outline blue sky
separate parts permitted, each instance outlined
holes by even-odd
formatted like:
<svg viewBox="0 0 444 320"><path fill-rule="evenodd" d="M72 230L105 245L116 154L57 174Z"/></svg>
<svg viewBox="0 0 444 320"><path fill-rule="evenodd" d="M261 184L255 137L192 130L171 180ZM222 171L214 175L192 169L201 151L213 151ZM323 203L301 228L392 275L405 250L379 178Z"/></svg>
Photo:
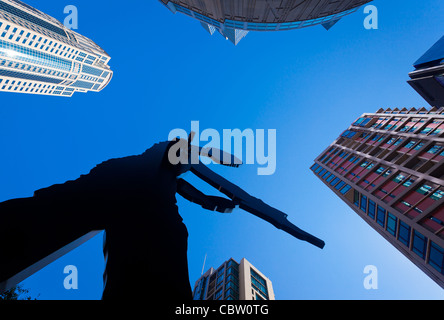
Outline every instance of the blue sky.
<svg viewBox="0 0 444 320"><path fill-rule="evenodd" d="M64 5L76 5L79 13L79 32L92 39L110 54L114 78L106 89L99 93L77 94L68 99L53 97L0 93L0 142L2 150L0 161L0 200L32 196L34 190L76 178L106 159L141 153L156 142L166 140L170 131L176 127L190 131L191 121L199 121L201 129L277 129L277 170L273 176L258 176L254 164L239 169L211 167L257 197L289 214L289 220L326 241L324 250L297 240L250 214L240 211L222 215L206 211L178 197L178 205L189 231L189 267L191 285L200 277L204 258L207 253L205 269L218 266L231 257L239 261L244 257L271 279L277 299L444 299L444 291L380 236L308 170L316 157L354 120L364 112L373 112L382 107L420 107L428 105L406 82L413 63L442 36L444 3L440 0L415 1L411 0L373 1L379 12L379 30L365 30L363 9L345 18L327 32L321 26L285 32L251 33L236 47L216 34L212 37L202 29L199 23L181 14L174 15L156 1L135 1L124 6L121 1L72 1L26 0L30 4L62 21ZM103 263L101 234L24 281L25 286L41 299L101 299ZM63 286L65 265L76 265L79 275L79 290L66 290ZM365 265L378 267L378 290L366 290L363 285ZM189 177L202 189L209 190L205 184ZM140 269L140 277L150 277Z"/></svg>

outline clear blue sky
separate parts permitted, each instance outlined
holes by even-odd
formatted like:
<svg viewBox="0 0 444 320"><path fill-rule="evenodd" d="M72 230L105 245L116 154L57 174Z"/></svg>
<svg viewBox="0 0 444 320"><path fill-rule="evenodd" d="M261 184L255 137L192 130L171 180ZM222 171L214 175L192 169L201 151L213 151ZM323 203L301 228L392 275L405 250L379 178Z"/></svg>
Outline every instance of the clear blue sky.
<svg viewBox="0 0 444 320"><path fill-rule="evenodd" d="M65 4L77 5L79 13L79 32L94 40L110 54L114 77L109 86L100 93L76 94L70 99L5 93L0 94L0 141L2 152L0 160L0 200L31 196L34 190L78 177L105 159L141 153L157 141L166 140L170 130L177 128L190 129L191 121L198 120L202 129L277 129L277 170L273 176L258 176L254 165L236 169L211 167L250 193L289 214L289 220L326 241L326 248L322 250L295 239L242 210L227 216L211 213L178 197L179 208L189 231L189 264L191 285L199 278L206 253L206 268L216 267L231 257L239 261L243 256L272 280L277 299L444 299L444 291L381 237L308 170L316 157L354 120L364 112L372 112L382 107L421 107L427 104L406 82L413 63L442 36L444 4L442 0L409 0L373 1L379 10L379 30L365 30L363 9L345 18L327 32L320 26L300 30L250 34L236 47L216 34L211 38L197 22L181 14L174 15L157 1L149 0L128 2L123 5L121 1L73 1L25 0L31 5L63 21ZM98 236L42 270L24 282L34 295L40 294L40 299L101 299L103 263L102 237ZM79 289L67 291L63 286L65 265L76 265L79 273ZM378 290L366 290L363 285L365 265L376 265L379 273ZM139 269L140 277L153 276ZM156 261L160 269L163 261Z"/></svg>

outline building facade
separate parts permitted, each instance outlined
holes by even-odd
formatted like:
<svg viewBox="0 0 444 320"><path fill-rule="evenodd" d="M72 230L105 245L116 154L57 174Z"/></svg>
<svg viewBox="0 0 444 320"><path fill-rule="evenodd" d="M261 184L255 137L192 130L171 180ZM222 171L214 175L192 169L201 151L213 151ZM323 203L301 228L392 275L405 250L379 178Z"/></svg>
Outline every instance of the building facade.
<svg viewBox="0 0 444 320"><path fill-rule="evenodd" d="M100 91L107 86L111 79L113 74L108 65L110 57L106 52L91 40L65 27L62 23L38 10L18 0L0 0L0 91L10 92L70 97L75 92Z"/></svg>
<svg viewBox="0 0 444 320"><path fill-rule="evenodd" d="M328 147L316 160L311 169L320 180L324 183L374 229L444 289L444 108L413 109L380 109L376 112L363 114Z"/></svg>
<svg viewBox="0 0 444 320"><path fill-rule="evenodd" d="M250 263L244 257L239 264L232 258L225 262L218 269L211 268L207 271L196 281L193 293L193 300L275 300L272 282Z"/></svg>
<svg viewBox="0 0 444 320"><path fill-rule="evenodd" d="M443 78L444 36L414 64L416 70L410 74L411 79L410 83L430 104L432 108L390 109L380 109L376 112L363 114L346 130L317 158L311 169L320 179L374 229L444 289L444 83Z"/></svg>
<svg viewBox="0 0 444 320"><path fill-rule="evenodd" d="M328 30L343 17L356 11L363 5L373 0L320 0L298 1L289 0L285 1L274 1L259 0L254 2L242 0L159 0L173 13L180 12L200 21L203 27L212 34L216 31L236 45L250 31L276 31L296 29L317 25L322 25Z"/></svg>

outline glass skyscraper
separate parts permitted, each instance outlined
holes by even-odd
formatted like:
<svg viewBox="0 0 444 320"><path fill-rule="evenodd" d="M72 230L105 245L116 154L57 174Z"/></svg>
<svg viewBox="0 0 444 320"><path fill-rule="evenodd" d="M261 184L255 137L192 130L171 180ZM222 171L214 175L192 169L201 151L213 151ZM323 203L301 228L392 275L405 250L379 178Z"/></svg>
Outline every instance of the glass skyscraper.
<svg viewBox="0 0 444 320"><path fill-rule="evenodd" d="M22 93L71 97L74 92L100 91L107 86L111 79L113 74L108 65L110 57L106 52L91 40L65 27L62 23L38 10L18 0L0 0L0 91Z"/></svg>
<svg viewBox="0 0 444 320"><path fill-rule="evenodd" d="M296 29L317 25L322 25L328 30L343 17L356 11L363 5L373 0L340 0L336 1L326 0L309 0L298 3L291 1L273 1L259 0L255 1L237 0L159 0L173 13L179 12L191 17L200 21L203 27L212 35L216 30L224 37L236 45L251 31L278 31Z"/></svg>

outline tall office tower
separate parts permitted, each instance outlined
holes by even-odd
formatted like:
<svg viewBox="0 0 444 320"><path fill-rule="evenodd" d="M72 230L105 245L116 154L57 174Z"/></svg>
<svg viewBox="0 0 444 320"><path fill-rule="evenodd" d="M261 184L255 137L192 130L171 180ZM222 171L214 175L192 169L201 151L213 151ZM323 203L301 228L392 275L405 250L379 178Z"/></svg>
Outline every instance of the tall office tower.
<svg viewBox="0 0 444 320"><path fill-rule="evenodd" d="M320 179L374 229L444 289L444 108L413 109L380 109L375 113L366 113L360 117L346 130L317 158L311 169Z"/></svg>
<svg viewBox="0 0 444 320"><path fill-rule="evenodd" d="M415 62L414 66L416 70L410 73L409 75L411 79L409 83L429 104L436 107L440 107L444 106L444 36L439 41L426 52L420 59Z"/></svg>
<svg viewBox="0 0 444 320"><path fill-rule="evenodd" d="M67 28L57 20L30 6L18 0L0 0L0 91L71 97L74 92L100 91L107 86L111 79L113 74L108 65L110 58L106 52L91 40Z"/></svg>
<svg viewBox="0 0 444 320"><path fill-rule="evenodd" d="M225 262L216 270L211 268L196 281L193 293L194 300L275 300L272 282L250 263L244 257L239 264L232 258Z"/></svg>
<svg viewBox="0 0 444 320"><path fill-rule="evenodd" d="M202 26L212 35L216 30L228 40L237 45L241 39L245 37L249 31L275 31L297 29L321 24L328 30L343 17L356 11L364 4L373 0L301 0L297 1L289 0L258 0L254 1L240 0L160 0L173 13L180 12L200 21Z"/></svg>

